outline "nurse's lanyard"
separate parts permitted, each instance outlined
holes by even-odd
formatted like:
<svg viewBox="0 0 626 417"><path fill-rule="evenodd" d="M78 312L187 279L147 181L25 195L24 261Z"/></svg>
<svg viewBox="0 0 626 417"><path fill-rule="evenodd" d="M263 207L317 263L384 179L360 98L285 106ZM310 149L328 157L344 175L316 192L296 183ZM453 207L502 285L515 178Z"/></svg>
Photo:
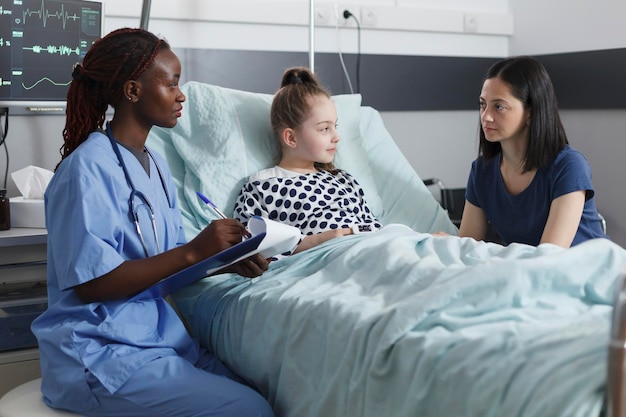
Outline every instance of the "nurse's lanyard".
<svg viewBox="0 0 626 417"><path fill-rule="evenodd" d="M149 210L153 233L156 244L157 253L161 253L157 230L153 206L144 194L140 191L136 189L125 164L118 145L112 133L109 122L107 123L106 132L114 151L123 170L127 183L131 190L129 201L129 215L131 220L134 224L146 256L149 257L148 250L140 226L137 208L134 203L135 198L140 199L146 206ZM169 205L169 194L161 171L154 157L148 149L144 148L150 157L154 162L164 191Z"/></svg>

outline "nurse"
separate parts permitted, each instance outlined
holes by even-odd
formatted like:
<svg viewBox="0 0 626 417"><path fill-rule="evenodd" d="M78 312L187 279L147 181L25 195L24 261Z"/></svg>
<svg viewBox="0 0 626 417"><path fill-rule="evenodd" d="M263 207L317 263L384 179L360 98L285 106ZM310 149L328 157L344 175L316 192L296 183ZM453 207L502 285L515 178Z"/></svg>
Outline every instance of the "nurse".
<svg viewBox="0 0 626 417"><path fill-rule="evenodd" d="M170 275L241 241L244 228L236 219L214 220L193 240L185 242L175 188L164 159L144 147L151 126L173 128L181 114L185 97L179 88L181 69L180 61L165 41L142 29L118 29L96 42L73 72L67 98L67 114L61 160L45 194L46 218L48 233L48 310L33 322L32 329L39 342L42 370L42 391L47 405L89 416L274 416L265 399L219 361L202 349L188 333L173 308L163 298L130 302L129 297ZM249 277L259 276L267 269L267 261L258 255L233 266L228 270ZM115 110L112 120L104 126L105 114L109 105Z"/></svg>

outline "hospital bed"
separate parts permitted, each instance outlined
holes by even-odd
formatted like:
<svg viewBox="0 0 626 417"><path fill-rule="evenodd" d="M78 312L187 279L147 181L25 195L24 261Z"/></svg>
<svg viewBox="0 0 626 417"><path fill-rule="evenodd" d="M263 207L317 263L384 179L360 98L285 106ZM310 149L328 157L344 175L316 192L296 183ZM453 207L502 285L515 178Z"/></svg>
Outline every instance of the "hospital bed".
<svg viewBox="0 0 626 417"><path fill-rule="evenodd" d="M369 205L386 226L379 232L341 237L307 251L272 263L264 276L250 280L230 273L206 278L173 294L173 300L191 332L212 352L267 397L279 417L525 416L599 416L605 406L608 353L613 305L626 261L626 250L602 238L566 250L555 246L500 245L456 237L457 229L390 137L377 110L361 105L360 95L333 96L338 111L340 140L336 164L354 175L363 187ZM238 191L249 174L272 165L277 146L269 125L270 95L235 90L191 81L182 87L187 97L184 113L175 129L152 129L147 145L165 157L176 180L186 233L190 239L215 217L195 195L199 190L230 215ZM432 236L435 231L445 231L451 236ZM612 354L613 362L624 357Z"/></svg>

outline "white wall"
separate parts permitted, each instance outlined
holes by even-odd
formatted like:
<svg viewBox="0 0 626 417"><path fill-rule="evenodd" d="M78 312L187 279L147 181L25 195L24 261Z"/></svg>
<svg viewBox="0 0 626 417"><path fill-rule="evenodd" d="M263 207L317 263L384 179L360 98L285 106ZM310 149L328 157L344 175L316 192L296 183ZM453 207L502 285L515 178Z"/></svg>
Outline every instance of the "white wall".
<svg viewBox="0 0 626 417"><path fill-rule="evenodd" d="M392 0L332 1L316 0L316 13L315 50L319 52L357 52L356 25L354 19L344 19L340 14L347 8L360 20L362 52L372 54L435 55L456 56L506 56L508 52L508 36L513 30L513 17L508 11L508 0L445 0L441 1L423 0ZM308 51L310 46L308 31L310 5L309 0L196 0L178 1L173 8L170 0L153 0L149 29L165 36L173 47L252 50ZM106 0L107 25L106 32L121 26L138 25L142 0ZM470 26L466 25L465 18L474 23ZM335 18L335 8L340 18ZM337 27L344 29L337 33Z"/></svg>
<svg viewBox="0 0 626 417"><path fill-rule="evenodd" d="M427 112L381 112L386 127L406 157L411 163L422 179L431 178L439 178L447 188L465 188L472 161L476 158L478 150L478 111L429 111Z"/></svg>
<svg viewBox="0 0 626 417"><path fill-rule="evenodd" d="M510 51L512 55L525 54L543 54L621 48L626 47L626 2L621 0L596 0L592 1L582 0L510 0L510 6L514 19L515 33L510 42Z"/></svg>

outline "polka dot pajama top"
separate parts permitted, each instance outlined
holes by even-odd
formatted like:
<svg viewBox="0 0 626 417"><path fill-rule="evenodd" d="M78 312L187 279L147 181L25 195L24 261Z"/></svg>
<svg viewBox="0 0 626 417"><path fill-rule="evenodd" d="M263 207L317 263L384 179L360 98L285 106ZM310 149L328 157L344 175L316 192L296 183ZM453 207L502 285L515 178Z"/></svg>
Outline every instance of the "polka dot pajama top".
<svg viewBox="0 0 626 417"><path fill-rule="evenodd" d="M350 228L355 225L369 224L379 228L383 227L371 212L365 200L364 192L356 180L344 170L334 175L327 171L305 174L289 171L277 166L259 172L251 176L248 183L243 186L235 204L234 217L245 224L252 215L260 216L291 225L300 229L304 235L313 235L327 230L341 228Z"/></svg>

